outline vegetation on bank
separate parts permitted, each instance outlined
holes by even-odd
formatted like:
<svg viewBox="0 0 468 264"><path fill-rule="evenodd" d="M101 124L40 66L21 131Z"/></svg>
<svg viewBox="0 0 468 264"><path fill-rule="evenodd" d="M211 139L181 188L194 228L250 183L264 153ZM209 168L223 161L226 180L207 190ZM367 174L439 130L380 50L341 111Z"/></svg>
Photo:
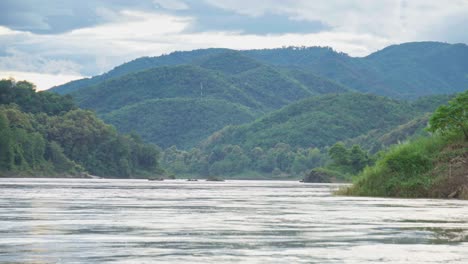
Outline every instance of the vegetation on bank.
<svg viewBox="0 0 468 264"><path fill-rule="evenodd" d="M468 90L452 99L449 103L438 108L430 119L428 130L434 133L432 137L422 137L408 143L394 146L384 153L374 166L368 167L355 179L352 187L340 191L339 194L351 195L397 197L410 197L461 198L468 199Z"/></svg>
<svg viewBox="0 0 468 264"><path fill-rule="evenodd" d="M343 142L338 142L328 149L328 153L329 161L323 166L312 169L302 180L304 182L347 182L351 181L353 175L355 175L363 170L367 166L373 164L375 157L369 154L368 151L364 150L358 145L353 145L348 148Z"/></svg>
<svg viewBox="0 0 468 264"><path fill-rule="evenodd" d="M433 42L419 42L392 46L363 58L354 58L329 48L315 47L291 47L267 50L236 51L224 49L211 49L172 53L157 57L144 57L119 66L104 75L69 83L53 90L58 92L71 93L79 106L94 109L103 120L116 126L120 132L140 134L144 140L165 147L161 163L170 172L185 175L202 176L220 174L237 177L249 174L261 177L302 177L318 166L322 176L325 170L331 178L348 178L351 173L346 166L337 166L327 151L338 141L343 141L347 149L356 144L371 154L419 135L428 134L423 129L428 119L427 112L431 112L448 97L433 94L457 92L464 88L467 46ZM390 96L396 98L417 98L424 95L433 95L413 102L398 101L380 96L348 92L357 91Z"/></svg>
<svg viewBox="0 0 468 264"><path fill-rule="evenodd" d="M0 80L0 176L80 176L88 173L99 176L108 177L140 177L157 174L162 172L158 162L160 152L156 146L144 144L137 135L121 135L117 133L116 129L97 118L93 112L77 108L69 96L63 96L48 92L36 92L32 84L24 81L18 82L11 80Z"/></svg>
<svg viewBox="0 0 468 264"><path fill-rule="evenodd" d="M173 146L164 151L162 164L167 170L177 174L186 174L192 177L217 174L221 173L233 177L241 177L249 173L256 178L294 178L314 181L314 175L310 173L311 169L322 167L320 175L327 175L327 181L348 181L366 165L372 164L370 156L392 144L404 141L416 134L422 133L428 119L426 112L431 112L439 105L447 102L449 96L433 96L410 103L378 96L353 93L344 93L308 98L288 106L249 123L238 126L229 126L213 134L200 145L188 150L179 149ZM354 165L358 156L333 160L333 155L329 155L329 149L339 140L343 140L344 145L349 153L354 152L366 157L362 167Z"/></svg>
<svg viewBox="0 0 468 264"><path fill-rule="evenodd" d="M461 187L467 186L468 156L468 144L459 136L447 137L449 136L436 135L438 136L420 138L408 143L394 146L379 159L374 166L366 168L354 181L352 187L343 190L338 193L348 195L394 197L405 197L412 198L423 197L446 198L455 192L459 191ZM468 198L468 192L454 194L461 197Z"/></svg>
<svg viewBox="0 0 468 264"><path fill-rule="evenodd" d="M162 155L161 164L167 171L180 175L188 175L191 177L219 176L252 179L283 179L287 178L298 179L304 175L312 168L320 166L326 162L327 156L317 148L293 148L289 145L284 143L278 143L274 147L266 149L258 147L248 150L243 149L238 145L221 145L209 151L205 151L199 148L193 148L188 151L178 149L174 146L165 150Z"/></svg>

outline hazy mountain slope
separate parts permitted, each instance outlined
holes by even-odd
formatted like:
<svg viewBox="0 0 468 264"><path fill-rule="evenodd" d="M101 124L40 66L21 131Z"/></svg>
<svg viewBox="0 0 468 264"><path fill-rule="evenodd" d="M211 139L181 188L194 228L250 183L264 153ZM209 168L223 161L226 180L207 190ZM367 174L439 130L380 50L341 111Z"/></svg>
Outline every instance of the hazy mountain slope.
<svg viewBox="0 0 468 264"><path fill-rule="evenodd" d="M314 94L311 90L296 79L292 78L287 74L257 61L244 55L237 51L226 51L202 58L201 60L196 62L201 67L225 74L225 78L231 82L255 100L267 110L277 109L290 103ZM324 86L330 86L330 91L334 91L336 85L328 80L328 84L325 80Z"/></svg>
<svg viewBox="0 0 468 264"><path fill-rule="evenodd" d="M426 128L428 120L432 112L439 106L447 103L455 95L433 95L420 98L418 100L411 102L411 104L413 111L415 117L408 122L394 127L386 128L378 128L355 138L348 139L344 142L348 145L352 145L357 144L370 151L373 153L388 147L393 144L395 144L409 140L418 135L425 135L428 133L423 130Z"/></svg>
<svg viewBox="0 0 468 264"><path fill-rule="evenodd" d="M375 129L391 128L409 121L416 115L414 108L410 104L379 96L354 93L345 93L320 96L309 98L292 104L248 124L226 128L208 139L205 143L205 147L209 148L215 145L224 144L240 145L248 149L258 146L269 148L280 142L286 143L294 147L322 147L333 144L338 141L355 137Z"/></svg>
<svg viewBox="0 0 468 264"><path fill-rule="evenodd" d="M336 52L329 48L287 48L264 50L235 51L224 49L210 49L185 52L175 52L165 56L141 58L117 67L108 73L94 78L91 86L77 82L72 84L77 90L71 93L75 100L81 107L93 109L101 116L119 109L157 99L209 99L224 100L232 104L244 106L256 117L312 96L350 91L349 87L359 91L374 94L385 95L396 98L415 98L430 94L450 93L464 89L468 67L467 46L462 44L455 45L433 42L420 42L391 46L363 58L354 58L342 53ZM305 115L290 116L291 119L304 119L297 130L293 123L283 123L283 128L273 131L283 131L285 139L281 135L273 136L265 132L271 142L276 140L283 141L315 144L319 147L333 142L339 138L355 137L368 132L366 129L356 134L337 137L333 131L330 138L324 141L325 131L315 141L299 142L290 133L295 133L316 124L336 121L333 111L327 114L317 112L313 120L305 122ZM192 141L183 143L176 134L172 141L167 141L165 145L179 144L186 146L193 145ZM146 133L146 138L157 138L156 132L150 136L145 128L138 128L137 133ZM200 134L196 138L208 137L212 130L197 130ZM176 113L178 104L165 104L173 108L169 112ZM424 112L414 105L408 111ZM57 90L66 93L69 86L65 85ZM349 106L350 102L343 102L343 109ZM224 125L234 125L227 118ZM131 127L122 123L119 128ZM365 116L367 112L361 112L360 116ZM251 138L258 138L255 132Z"/></svg>
<svg viewBox="0 0 468 264"><path fill-rule="evenodd" d="M249 97L246 93L231 84L222 75L194 66L175 66L173 67L161 67L126 75L119 78L110 80L91 87L84 88L77 92L71 94L81 107L94 109L99 113L104 113L129 105L150 99L175 98L179 97L190 98L211 98L224 99L236 103L256 108L260 107L254 99Z"/></svg>
<svg viewBox="0 0 468 264"><path fill-rule="evenodd" d="M262 66L278 67L295 69L299 68L320 77L334 81L346 87L352 88L358 91L388 96L396 98L416 98L425 95L451 93L462 91L467 88L468 74L468 46L464 44L451 44L436 42L414 42L397 45L393 45L362 58L351 57L344 53L336 52L330 48L318 47L299 48L295 47L272 49L237 51L225 49L211 49L177 52L157 57L143 57L119 66L105 74L88 79L79 80L54 88L53 92L66 93L131 73L156 67L186 64L196 65L228 74L237 74Z"/></svg>
<svg viewBox="0 0 468 264"><path fill-rule="evenodd" d="M262 66L262 63L244 55L238 51L228 50L223 52L219 52L215 54L199 58L193 62L203 68L204 68L222 72L226 74L237 74L257 68Z"/></svg>
<svg viewBox="0 0 468 264"><path fill-rule="evenodd" d="M312 94L316 95L332 93L340 93L349 92L350 90L346 87L329 79L324 78L317 75L309 71L303 69L291 68L284 69L279 69L282 73L286 75L290 78L295 80L308 89Z"/></svg>
<svg viewBox="0 0 468 264"><path fill-rule="evenodd" d="M428 119L431 114L426 114L422 116L419 116L403 124L397 126L390 129L378 129L372 130L367 133L354 138L351 138L344 141L346 145L354 145L356 144L369 151L372 153L375 153L392 145L400 143L410 139L416 136L428 134L423 130L427 125Z"/></svg>
<svg viewBox="0 0 468 264"><path fill-rule="evenodd" d="M266 66L258 67L234 76L231 79L236 86L240 88L261 104L269 107L269 109L277 109L288 104L313 95L313 93L306 87L298 81L289 77L270 67ZM329 83L332 88L334 83Z"/></svg>
<svg viewBox="0 0 468 264"><path fill-rule="evenodd" d="M82 79L70 82L69 83L51 88L51 91L61 94L65 94L73 92L82 88L94 85L104 81L123 76L127 74L150 69L152 68L164 66L172 66L186 64L190 64L195 60L201 57L207 56L225 51L227 49L217 49L213 48L211 49L204 49L189 51L178 51L165 55L154 57L141 57L118 66L106 73L89 78Z"/></svg>
<svg viewBox="0 0 468 264"><path fill-rule="evenodd" d="M265 50L258 50L244 51L250 56L265 63L289 67L295 66L308 70L316 74L338 82L346 86L362 92L367 92L399 98L416 98L420 96L435 94L453 93L463 91L468 85L468 46L464 44L451 44L436 42L414 42L397 45L393 45L371 54L363 58L354 58L342 53L336 52L329 48L320 48L316 47L306 48L288 48Z"/></svg>
<svg viewBox="0 0 468 264"><path fill-rule="evenodd" d="M370 55L363 59L372 64L379 70L381 76L378 85L387 87L399 92L400 97L414 97L417 95L422 95L459 92L466 89L468 81L468 47L464 44L450 44L434 42L419 42L417 43L407 43L388 47L380 51Z"/></svg>
<svg viewBox="0 0 468 264"><path fill-rule="evenodd" d="M365 92L378 74L374 67L361 59L351 57L344 53L339 53L328 47L304 47L302 48L292 47L287 48L254 50L245 51L246 54L264 63L289 68L306 70L305 71L334 81L344 86Z"/></svg>
<svg viewBox="0 0 468 264"><path fill-rule="evenodd" d="M155 143L161 147L165 148L175 145L180 148L187 149L195 146L208 135L230 124L235 125L249 122L253 120L255 115L246 107L223 100L209 99L170 98L172 99L154 99L127 106L102 116L104 120L115 125L119 131L124 131L127 133L134 131L141 135L144 140Z"/></svg>
<svg viewBox="0 0 468 264"><path fill-rule="evenodd" d="M237 52L229 52L229 60L243 61L245 66L234 69L214 67L213 65L223 65L224 56L210 56L203 60L196 61L201 65L214 68L208 69L190 65L168 66L154 68L129 74L102 82L95 85L83 88L70 94L81 107L93 109L101 116L114 125L121 131L128 131L133 130L151 142L164 146L178 145L179 149L194 146L194 141L208 137L211 133L228 125L235 125L251 121L262 114L315 94L329 91L333 93L346 91L346 89L333 82L312 75L303 79L307 80L306 85L280 71L268 66L263 65ZM231 108L217 108L210 104L208 108L192 103L197 108L192 111L199 111L198 115L205 122L214 124L210 126L204 124L198 126L189 119L190 115L183 111L183 100L176 99L219 100L223 100ZM231 105L245 106L250 113L247 117L236 108ZM172 129L183 126L184 133L174 133ZM155 116L151 120L151 126L147 121L149 112ZM155 114L153 109L170 107ZM133 121L138 120L146 125L140 126ZM170 104L163 100L155 99L173 99ZM137 115L142 115L146 118L143 122ZM222 119L212 114L217 111ZM147 100L155 100L149 105ZM171 124L167 124L166 120L171 120ZM150 107L146 111L143 107Z"/></svg>

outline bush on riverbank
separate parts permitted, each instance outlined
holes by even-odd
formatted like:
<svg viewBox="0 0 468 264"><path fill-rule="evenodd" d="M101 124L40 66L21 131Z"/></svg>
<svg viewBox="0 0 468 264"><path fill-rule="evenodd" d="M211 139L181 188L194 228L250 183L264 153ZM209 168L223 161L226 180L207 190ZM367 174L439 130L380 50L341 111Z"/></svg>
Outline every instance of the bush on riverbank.
<svg viewBox="0 0 468 264"><path fill-rule="evenodd" d="M324 183L350 181L349 176L341 173L341 172L327 168L323 167L318 167L320 168L315 168L310 171L301 181L302 182L313 183Z"/></svg>
<svg viewBox="0 0 468 264"><path fill-rule="evenodd" d="M446 136L439 135L427 138L420 138L409 143L394 146L390 149L378 160L374 166L366 168L354 181L353 186L339 191L339 194L363 196L402 197L414 198L421 197L446 198L450 196L462 198L467 195L468 185L468 143L463 140L463 135L456 135Z"/></svg>
<svg viewBox="0 0 468 264"><path fill-rule="evenodd" d="M338 193L348 195L402 197L410 197L457 198L468 199L468 90L458 95L446 105L439 106L430 119L428 130L434 133L433 137L420 138L409 143L394 146L384 153L374 166L366 168L355 180L353 186L342 190Z"/></svg>

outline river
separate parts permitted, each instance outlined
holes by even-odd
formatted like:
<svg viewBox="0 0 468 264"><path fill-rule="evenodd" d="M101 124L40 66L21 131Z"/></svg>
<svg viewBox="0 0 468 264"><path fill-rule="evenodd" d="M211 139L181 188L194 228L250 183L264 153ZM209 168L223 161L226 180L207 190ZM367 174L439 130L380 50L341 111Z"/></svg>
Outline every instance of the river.
<svg viewBox="0 0 468 264"><path fill-rule="evenodd" d="M468 202L455 200L409 199L395 199L333 196L331 192L340 186L331 184L308 184L284 181L263 181L189 182L181 180L165 181L86 179L0 179L0 263L242 263L468 263Z"/></svg>

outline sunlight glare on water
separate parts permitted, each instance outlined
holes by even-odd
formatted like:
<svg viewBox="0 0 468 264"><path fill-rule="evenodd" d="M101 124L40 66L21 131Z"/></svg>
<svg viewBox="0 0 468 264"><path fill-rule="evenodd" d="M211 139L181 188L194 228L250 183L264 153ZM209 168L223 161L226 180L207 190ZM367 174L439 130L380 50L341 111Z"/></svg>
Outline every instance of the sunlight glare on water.
<svg viewBox="0 0 468 264"><path fill-rule="evenodd" d="M394 199L332 196L331 192L340 186L331 184L306 184L284 181L263 181L189 182L182 180L152 181L138 180L28 179L0 179L0 263L378 263L468 263L468 202L453 200L409 199Z"/></svg>

